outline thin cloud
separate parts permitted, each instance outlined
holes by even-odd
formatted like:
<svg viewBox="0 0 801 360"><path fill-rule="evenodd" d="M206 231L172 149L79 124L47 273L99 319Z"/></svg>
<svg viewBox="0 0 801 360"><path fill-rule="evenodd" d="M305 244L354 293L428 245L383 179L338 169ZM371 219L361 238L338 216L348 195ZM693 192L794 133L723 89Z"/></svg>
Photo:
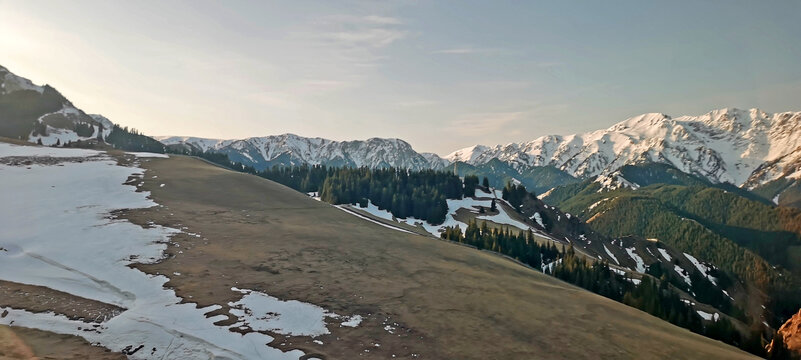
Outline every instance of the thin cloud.
<svg viewBox="0 0 801 360"><path fill-rule="evenodd" d="M369 28L350 31L342 31L323 34L323 38L334 41L346 46L354 46L358 47L365 46L375 48L384 47L404 38L407 34L406 31L382 28Z"/></svg>
<svg viewBox="0 0 801 360"><path fill-rule="evenodd" d="M451 54L455 55L466 54L474 54L495 52L499 49L483 48L463 47L461 48L452 48L437 50L432 52L432 54Z"/></svg>
<svg viewBox="0 0 801 360"><path fill-rule="evenodd" d="M428 106L437 104L439 103L438 101L430 100L412 100L408 101L402 101L395 104L400 107L411 108Z"/></svg>
<svg viewBox="0 0 801 360"><path fill-rule="evenodd" d="M400 19L392 17L381 16L375 15L369 15L362 18L367 22L376 24L389 25L398 25L404 23Z"/></svg>
<svg viewBox="0 0 801 360"><path fill-rule="evenodd" d="M497 112L493 113L482 113L468 114L458 119L451 121L448 126L449 131L464 136L477 137L491 135L497 133L498 129L513 125L516 122L524 118L526 112ZM519 133L520 131L514 127L510 127L506 134L514 135Z"/></svg>

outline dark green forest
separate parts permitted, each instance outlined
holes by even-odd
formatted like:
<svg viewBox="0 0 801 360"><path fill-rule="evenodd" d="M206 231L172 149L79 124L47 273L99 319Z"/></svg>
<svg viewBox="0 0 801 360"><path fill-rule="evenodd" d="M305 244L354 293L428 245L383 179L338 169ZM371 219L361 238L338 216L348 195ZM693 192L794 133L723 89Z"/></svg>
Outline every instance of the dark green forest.
<svg viewBox="0 0 801 360"><path fill-rule="evenodd" d="M798 278L791 273L799 270L798 253L801 248L797 222L799 218L798 209L775 207L714 187L654 184L634 191L627 189L598 192L599 185L587 182L583 186L571 185L554 191L546 200L564 210L580 214L585 219L592 217L591 227L605 235L614 237L632 234L648 238L657 238L676 249L711 262L740 279L751 281L770 295L769 307L778 321L791 316L801 305ZM585 211L589 206L605 198L609 198L591 211Z"/></svg>
<svg viewBox="0 0 801 360"><path fill-rule="evenodd" d="M164 145L152 138L142 134L135 129L130 129L127 127L114 126L109 134L104 140L115 148L127 151L141 152L164 153L165 149Z"/></svg>
<svg viewBox="0 0 801 360"><path fill-rule="evenodd" d="M460 199L464 196L473 196L478 181L477 177L465 177L464 182L457 176L450 173L432 170L414 171L393 168L379 169L357 168L328 168L324 166L302 166L293 168L277 167L257 173L258 175L285 185L302 192L318 192L321 200L334 204L358 204L363 207L367 205L368 201L383 209L389 210L393 215L399 218L411 217L427 221L433 224L443 223L448 210L446 199Z"/></svg>

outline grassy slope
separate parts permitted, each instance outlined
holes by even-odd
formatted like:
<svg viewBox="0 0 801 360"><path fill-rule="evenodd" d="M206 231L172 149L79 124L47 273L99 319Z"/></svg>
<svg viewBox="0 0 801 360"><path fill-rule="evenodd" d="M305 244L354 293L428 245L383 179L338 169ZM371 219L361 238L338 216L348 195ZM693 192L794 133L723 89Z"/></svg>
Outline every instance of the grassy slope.
<svg viewBox="0 0 801 360"><path fill-rule="evenodd" d="M341 313L360 313L366 318L356 329L330 327L333 334L321 337L325 345L314 344L308 339L290 339L291 346L333 358L348 358L360 353L366 358L407 357L417 354L424 358L718 358L746 358L750 355L716 341L701 337L628 307L577 288L494 255L422 236L405 234L370 223L270 181L217 168L192 158L174 157L167 160L153 159L142 164L148 169L145 186L157 202L166 206L126 214L132 221L143 224L150 220L166 225L182 224L205 239L179 235L174 240L182 246L167 249L174 257L158 264L139 267L148 273L183 273L168 283L178 295L203 305L224 304L237 298L230 286L259 289L280 298L307 301ZM403 330L391 335L382 329L387 318Z"/></svg>

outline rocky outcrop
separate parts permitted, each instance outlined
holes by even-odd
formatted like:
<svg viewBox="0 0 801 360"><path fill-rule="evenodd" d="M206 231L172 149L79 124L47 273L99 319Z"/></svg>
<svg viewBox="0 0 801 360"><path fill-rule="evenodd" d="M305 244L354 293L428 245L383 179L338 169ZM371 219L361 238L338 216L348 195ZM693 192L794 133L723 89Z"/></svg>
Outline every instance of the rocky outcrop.
<svg viewBox="0 0 801 360"><path fill-rule="evenodd" d="M775 337L767 347L768 359L801 359L801 309L799 312L793 316L780 327Z"/></svg>

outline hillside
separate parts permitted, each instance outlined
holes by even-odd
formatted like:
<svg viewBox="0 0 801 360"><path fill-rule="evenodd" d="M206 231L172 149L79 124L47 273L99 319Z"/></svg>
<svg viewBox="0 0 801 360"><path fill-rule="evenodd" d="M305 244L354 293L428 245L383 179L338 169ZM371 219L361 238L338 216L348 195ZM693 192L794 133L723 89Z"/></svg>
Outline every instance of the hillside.
<svg viewBox="0 0 801 360"><path fill-rule="evenodd" d="M601 346L598 353L618 357L660 357L681 352L682 345L670 350L657 344L653 349L638 345L636 350L626 350L624 322L638 323L643 315L520 266L489 254L376 225L264 180L209 167L192 159L172 158L168 161L152 161L147 167L166 187L152 187L153 196L171 210L170 222L180 222L210 241L206 244L196 241L176 259L152 266L152 270L167 274L182 263L214 264L209 271L247 280L246 284L252 288L265 281L274 296L295 298L347 313L360 313L364 319L357 332L382 346L369 352L372 356L383 357L398 349L432 358L526 358L533 356L560 358L584 358L592 343ZM216 285L202 271L185 273L170 282L179 294L190 294L199 302L226 299L225 284ZM332 329L333 336L320 338L325 345L307 344L317 352L332 357L341 357L353 350L354 336L342 336ZM639 340L661 342L676 335L648 316L647 326L658 326L652 330L638 329L654 335ZM233 227L221 227L213 214L227 206L235 207L224 220ZM612 338L578 329L596 329L601 318ZM581 304L552 306L568 293ZM622 311L638 320L617 321L612 313ZM493 329L482 333L483 342L464 341L475 337L475 329ZM271 202L253 201L252 193L263 194ZM219 295L205 296L196 290L199 285ZM396 328L414 336L395 337ZM214 238L226 239L225 244L214 244ZM591 313L592 320L575 315ZM723 355L716 350L707 354L714 357ZM219 246L238 250L221 252ZM518 313L527 313L531 317L519 318ZM494 314L491 319L483 315L490 311ZM293 241L283 241L290 233ZM488 348L482 342L495 344ZM215 260L221 255L226 261Z"/></svg>
<svg viewBox="0 0 801 360"><path fill-rule="evenodd" d="M106 154L88 150L4 146L0 158L27 157L32 165L14 160L0 166L6 180L19 185L0 192L4 205L3 228L21 232L24 224L39 222L40 226L26 227L30 237L2 236L1 265L29 270L5 272L4 279L39 285L28 289L33 306L39 292L53 292L74 304L51 313L29 312L3 303L0 323L76 335L134 358L199 356L198 350L232 358L308 358L391 358L582 358L751 358L748 354L674 326L629 307L584 291L491 253L383 227L259 177L229 171L187 156L149 157L119 153ZM99 301L124 309L105 318L82 318L75 312ZM54 200L48 212L27 220L17 208ZM84 241L68 247L57 245L81 231ZM59 191L74 182L84 185L80 191ZM61 344L75 350L84 346L79 341ZM31 172L51 174L25 182ZM46 265L25 253L48 259ZM129 238L124 248L112 245Z"/></svg>

